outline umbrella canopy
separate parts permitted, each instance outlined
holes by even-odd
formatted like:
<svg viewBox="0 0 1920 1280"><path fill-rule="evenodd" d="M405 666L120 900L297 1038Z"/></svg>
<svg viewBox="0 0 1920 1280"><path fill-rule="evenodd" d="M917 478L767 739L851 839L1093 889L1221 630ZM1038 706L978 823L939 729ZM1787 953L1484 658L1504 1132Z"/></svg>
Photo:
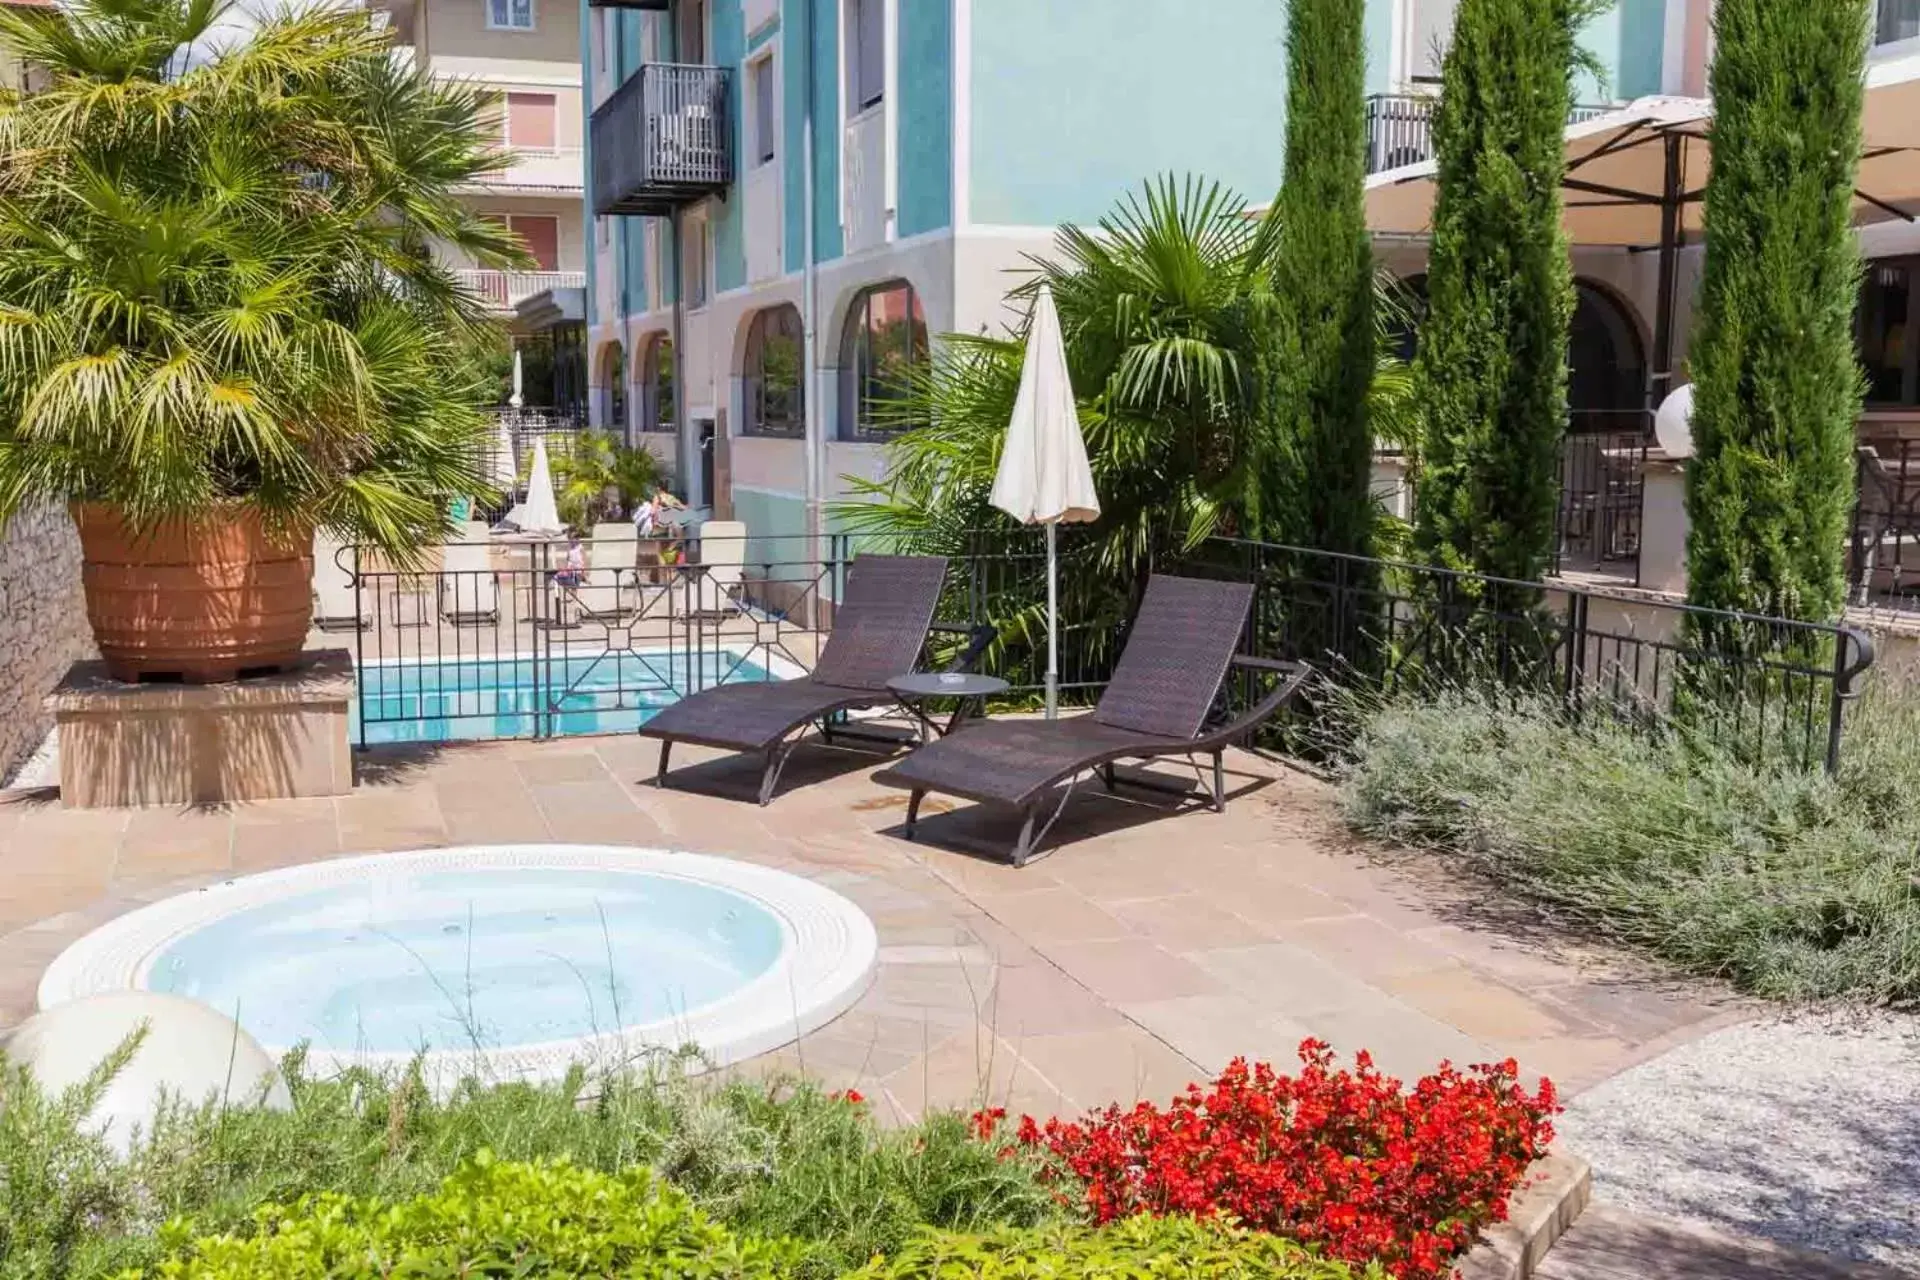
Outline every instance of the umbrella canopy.
<svg viewBox="0 0 1920 1280"><path fill-rule="evenodd" d="M1563 181L1563 224L1571 244L1657 250L1662 254L1655 327L1654 380L1663 383L1671 378L1676 252L1702 225L1704 190L1711 163L1712 103L1706 99L1649 97L1569 126L1565 135L1566 172ZM1863 112L1863 147L1853 205L1856 226L1896 220L1912 222L1920 212L1920 55L1878 63L1869 72ZM1437 186L1437 163L1432 159L1373 175L1366 184L1368 226L1376 233L1424 234L1430 229Z"/></svg>
<svg viewBox="0 0 1920 1280"><path fill-rule="evenodd" d="M515 520L522 531L539 533L560 532L564 527L558 514L547 450L544 438L537 438L535 445L526 499Z"/></svg>
<svg viewBox="0 0 1920 1280"><path fill-rule="evenodd" d="M1087 522L1099 517L1099 506L1081 432L1057 312L1049 288L1042 282L1036 298L1027 337L1021 382L990 498L992 505L1023 523Z"/></svg>
<svg viewBox="0 0 1920 1280"><path fill-rule="evenodd" d="M1021 381L990 499L994 506L1022 522L1047 526L1047 606L1048 662L1045 681L1047 718L1056 716L1058 679L1057 524L1090 521L1099 516L1099 505L1079 423L1060 325L1049 287L1042 281L1036 297L1027 334Z"/></svg>
<svg viewBox="0 0 1920 1280"><path fill-rule="evenodd" d="M1648 97L1569 127L1565 135L1566 173L1563 183L1564 224L1570 242L1579 245L1660 248L1668 210L1674 209L1680 233L1698 232L1702 226L1702 199L1711 161L1712 103L1701 98ZM1920 215L1920 55L1875 66L1869 76L1863 120L1863 150L1853 206L1857 226ZM1374 232L1420 234L1430 229L1438 168L1432 159L1376 174L1367 181L1367 221Z"/></svg>

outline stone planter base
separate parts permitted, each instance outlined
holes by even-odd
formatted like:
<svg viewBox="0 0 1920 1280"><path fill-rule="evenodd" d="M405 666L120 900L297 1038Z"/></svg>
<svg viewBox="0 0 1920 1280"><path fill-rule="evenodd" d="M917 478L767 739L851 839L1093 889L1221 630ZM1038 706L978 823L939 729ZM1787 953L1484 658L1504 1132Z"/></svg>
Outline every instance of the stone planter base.
<svg viewBox="0 0 1920 1280"><path fill-rule="evenodd" d="M1529 1167L1527 1184L1510 1201L1508 1220L1487 1230L1481 1242L1455 1265L1455 1280L1531 1280L1551 1246L1575 1223L1591 1199L1591 1173L1587 1161L1559 1152L1552 1152ZM1662 1280L1651 1276L1645 1280Z"/></svg>
<svg viewBox="0 0 1920 1280"><path fill-rule="evenodd" d="M101 661L76 663L46 701L58 728L62 802L68 808L198 804L346 794L353 788L347 712L355 692L352 659L347 649L308 650L298 670L222 685L126 684L112 679Z"/></svg>

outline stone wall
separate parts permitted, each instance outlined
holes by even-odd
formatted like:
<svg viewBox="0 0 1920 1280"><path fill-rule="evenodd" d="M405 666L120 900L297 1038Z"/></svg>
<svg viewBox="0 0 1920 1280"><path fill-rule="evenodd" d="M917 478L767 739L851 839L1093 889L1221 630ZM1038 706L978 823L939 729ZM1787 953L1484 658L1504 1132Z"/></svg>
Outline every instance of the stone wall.
<svg viewBox="0 0 1920 1280"><path fill-rule="evenodd" d="M41 742L51 722L41 703L72 662L93 655L80 578L81 552L76 532L63 507L43 506L22 511L0 534L0 780L7 779Z"/></svg>

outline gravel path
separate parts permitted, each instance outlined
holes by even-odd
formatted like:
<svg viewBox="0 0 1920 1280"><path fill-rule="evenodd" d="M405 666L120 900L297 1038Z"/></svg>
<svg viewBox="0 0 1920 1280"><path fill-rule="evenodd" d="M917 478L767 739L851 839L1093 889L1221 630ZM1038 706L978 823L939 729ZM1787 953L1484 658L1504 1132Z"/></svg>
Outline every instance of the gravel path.
<svg viewBox="0 0 1920 1280"><path fill-rule="evenodd" d="M1557 1127L1565 1144L1593 1165L1596 1198L1625 1208L1720 1226L1731 1231L1920 1272L1920 1017L1885 1013L1796 1015L1735 1026L1689 1043L1578 1095Z"/></svg>

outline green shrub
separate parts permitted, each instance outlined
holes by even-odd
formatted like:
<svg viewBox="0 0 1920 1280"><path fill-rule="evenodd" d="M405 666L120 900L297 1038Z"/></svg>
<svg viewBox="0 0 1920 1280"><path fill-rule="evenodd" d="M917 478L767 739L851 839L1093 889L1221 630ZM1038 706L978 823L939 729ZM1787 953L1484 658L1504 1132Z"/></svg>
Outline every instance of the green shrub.
<svg viewBox="0 0 1920 1280"><path fill-rule="evenodd" d="M1911 747L1920 731L1920 697L1880 687L1850 710L1840 770L1834 778L1792 763L1756 762L1735 746L1675 729L1652 736L1598 716L1576 728L1549 702L1456 691L1353 706L1360 727L1346 767L1343 800L1348 822L1362 832L1453 853L1566 920L1649 951L1692 972L1721 976L1765 997L1909 1001L1920 998L1920 761Z"/></svg>
<svg viewBox="0 0 1920 1280"><path fill-rule="evenodd" d="M1773 0L1724 0L1715 6L1711 80L1714 108L1712 164L1704 192L1705 260L1688 358L1694 381L1694 459L1687 468L1689 596L1698 605L1826 621L1844 604L1843 556L1854 512L1855 431L1864 389L1854 334L1860 264L1850 220L1861 134L1868 0L1783 5Z"/></svg>
<svg viewBox="0 0 1920 1280"><path fill-rule="evenodd" d="M483 1153L432 1193L396 1204L329 1193L308 1197L292 1208L270 1205L257 1210L250 1231L194 1238L184 1223L170 1224L163 1238L167 1256L156 1272L169 1280L246 1280L263 1276L339 1280L397 1275L462 1277L619 1276L634 1280L766 1280L788 1274L799 1250L793 1243L734 1236L693 1206L685 1195L638 1166L610 1176L562 1162L502 1163ZM143 1273L129 1270L121 1280L135 1280Z"/></svg>
<svg viewBox="0 0 1920 1280"><path fill-rule="evenodd" d="M79 1097L48 1099L17 1071L0 1077L0 1280L61 1280L151 1264L161 1223L182 1216L208 1234L245 1229L260 1204L291 1204L320 1193L393 1203L429 1193L484 1149L503 1161L567 1160L580 1168L614 1175L633 1168L654 1168L732 1230L802 1240L807 1250L795 1274L824 1278L901 1244L923 1225L968 1230L1039 1223L1062 1212L1021 1161L1002 1161L954 1116L934 1116L916 1126L882 1132L863 1108L803 1082L716 1084L687 1077L678 1064L591 1080L582 1073L556 1085L470 1083L436 1101L415 1077L356 1070L325 1081L306 1077L297 1054L286 1065L294 1106L288 1112L222 1111L215 1106L174 1107L126 1158L116 1158L79 1127L86 1110Z"/></svg>
<svg viewBox="0 0 1920 1280"><path fill-rule="evenodd" d="M1297 1245L1273 1236L1243 1232L1217 1222L1198 1222L1189 1218L1152 1218L1142 1216L1098 1228L1063 1226L1038 1230L1003 1230L980 1235L925 1233L896 1255L875 1260L847 1280L1097 1280L1257 1280L1348 1280L1355 1276L1384 1277L1376 1266L1359 1273L1341 1263L1315 1257Z"/></svg>
<svg viewBox="0 0 1920 1280"><path fill-rule="evenodd" d="M1415 392L1424 418L1418 463L1415 543L1418 560L1527 582L1544 574L1552 548L1558 487L1559 447L1566 422L1568 337L1575 297L1562 214L1564 138L1575 74L1589 62L1575 36L1606 0L1459 0L1433 127L1437 181L1427 279L1428 304L1415 361Z"/></svg>

